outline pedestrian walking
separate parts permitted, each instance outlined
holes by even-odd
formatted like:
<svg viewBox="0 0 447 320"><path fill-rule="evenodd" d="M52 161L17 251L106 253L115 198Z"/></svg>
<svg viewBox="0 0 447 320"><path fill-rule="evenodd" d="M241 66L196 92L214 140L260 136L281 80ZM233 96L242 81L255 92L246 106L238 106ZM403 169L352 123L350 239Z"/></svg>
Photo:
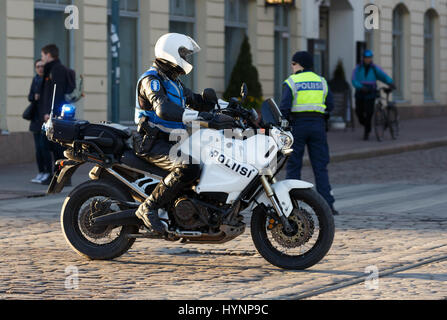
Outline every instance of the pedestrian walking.
<svg viewBox="0 0 447 320"><path fill-rule="evenodd" d="M54 85L56 85L56 90L54 100L53 116L60 116L62 106L66 103L65 98L69 85L68 80L68 69L63 65L59 59L59 50L57 46L53 44L49 44L41 49L41 60L45 63L43 79L41 89L41 101L42 107L45 113L44 116L45 123L50 117L52 106ZM63 154L64 148L58 144L51 142L49 142L55 161L59 159L65 158ZM42 184L49 184L51 180L51 176L50 178L42 182Z"/></svg>
<svg viewBox="0 0 447 320"><path fill-rule="evenodd" d="M363 139L368 141L371 130L371 123L374 112L375 100L377 96L377 82L378 80L388 85L392 88L395 88L393 81L380 67L373 63L373 52L370 50L366 50L363 56L363 60L361 64L357 65L352 74L352 84L356 90L355 95L356 103L356 107L355 111L360 124L364 127L364 134Z"/></svg>
<svg viewBox="0 0 447 320"><path fill-rule="evenodd" d="M44 120L45 113L40 102L40 93L44 72L44 64L40 59L35 62L35 68L36 74L32 81L28 97L30 104L26 112L29 112L29 116L23 116L30 120L29 130L33 133L35 148L35 154L38 171L37 175L31 182L40 184L44 181L48 180L52 174L52 159L49 147L49 142L42 131L42 127Z"/></svg>
<svg viewBox="0 0 447 320"><path fill-rule="evenodd" d="M325 117L334 109L332 94L329 89L326 80L312 71L313 67L313 58L311 54L304 51L293 54L292 65L293 74L284 82L281 100L280 109L284 117L288 119L291 125L294 138L293 152L288 161L286 179L301 179L302 161L306 145L307 146L310 159L315 178L317 191L320 193L330 206L334 215L338 214L334 207L334 198L332 194L327 167L330 160L327 139Z"/></svg>

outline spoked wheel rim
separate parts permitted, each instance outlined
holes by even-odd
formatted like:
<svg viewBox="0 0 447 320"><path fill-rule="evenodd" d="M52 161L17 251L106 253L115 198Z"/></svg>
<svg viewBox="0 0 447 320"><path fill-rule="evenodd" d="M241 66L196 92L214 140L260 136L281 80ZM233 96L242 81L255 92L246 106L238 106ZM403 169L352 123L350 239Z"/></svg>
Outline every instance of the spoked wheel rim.
<svg viewBox="0 0 447 320"><path fill-rule="evenodd" d="M285 230L282 224L278 223L271 229L271 222L269 217L266 217L266 223L265 230L267 237L268 243L272 250L283 256L295 258L303 257L313 250L319 242L323 231L318 216L313 208L302 200L293 200L294 209L288 219L293 230L290 234Z"/></svg>
<svg viewBox="0 0 447 320"><path fill-rule="evenodd" d="M117 211L121 211L117 204L112 204L109 210L99 213L92 207L92 203L95 202L110 201L110 199L104 196L95 196L88 199L82 203L73 218L75 221L75 229L81 239L82 239L90 245L99 246L109 245L115 243L119 238L123 229L121 226L117 227L112 226L102 227L94 227L91 222L91 220L95 214L98 216Z"/></svg>

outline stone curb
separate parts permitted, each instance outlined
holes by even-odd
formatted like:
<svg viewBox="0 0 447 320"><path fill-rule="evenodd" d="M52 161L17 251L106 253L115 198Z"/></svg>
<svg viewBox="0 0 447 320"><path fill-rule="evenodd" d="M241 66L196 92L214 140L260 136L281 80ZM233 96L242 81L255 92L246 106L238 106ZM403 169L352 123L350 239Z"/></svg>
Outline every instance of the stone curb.
<svg viewBox="0 0 447 320"><path fill-rule="evenodd" d="M406 152L436 148L440 147L447 146L447 137L442 137L444 138L433 139L411 143L407 143L394 146L388 146L380 149L376 148L368 148L360 149L356 151L342 152L331 153L330 157L331 159L331 163L341 162L345 161L371 158L402 153ZM310 165L310 163L307 154L304 160L304 165Z"/></svg>

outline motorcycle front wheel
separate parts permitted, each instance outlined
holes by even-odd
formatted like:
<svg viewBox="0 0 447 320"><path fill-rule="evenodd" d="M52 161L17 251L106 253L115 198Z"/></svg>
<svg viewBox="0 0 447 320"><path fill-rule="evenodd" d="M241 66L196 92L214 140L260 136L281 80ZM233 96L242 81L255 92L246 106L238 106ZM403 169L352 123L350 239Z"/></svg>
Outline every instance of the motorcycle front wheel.
<svg viewBox="0 0 447 320"><path fill-rule="evenodd" d="M292 228L292 232L286 232L272 208L268 210L256 210L252 216L251 221L251 234L254 244L258 251L267 261L276 266L284 269L301 270L307 269L316 264L327 254L332 244L335 230L332 212L326 201L322 197L319 193L314 190L292 190L290 193L294 208L288 220Z"/></svg>

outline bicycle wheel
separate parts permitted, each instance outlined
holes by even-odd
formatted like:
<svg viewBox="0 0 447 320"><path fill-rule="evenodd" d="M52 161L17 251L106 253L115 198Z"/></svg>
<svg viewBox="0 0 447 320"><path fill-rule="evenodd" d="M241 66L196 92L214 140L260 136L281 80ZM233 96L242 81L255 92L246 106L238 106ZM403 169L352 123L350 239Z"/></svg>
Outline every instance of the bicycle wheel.
<svg viewBox="0 0 447 320"><path fill-rule="evenodd" d="M380 141L378 142L383 141L386 125L386 115L384 111L380 108L377 108L374 114L374 128L377 140Z"/></svg>
<svg viewBox="0 0 447 320"><path fill-rule="evenodd" d="M387 114L388 124L390 129L390 133L393 140L397 139L399 135L399 118L398 111L396 107L388 107L387 110Z"/></svg>

